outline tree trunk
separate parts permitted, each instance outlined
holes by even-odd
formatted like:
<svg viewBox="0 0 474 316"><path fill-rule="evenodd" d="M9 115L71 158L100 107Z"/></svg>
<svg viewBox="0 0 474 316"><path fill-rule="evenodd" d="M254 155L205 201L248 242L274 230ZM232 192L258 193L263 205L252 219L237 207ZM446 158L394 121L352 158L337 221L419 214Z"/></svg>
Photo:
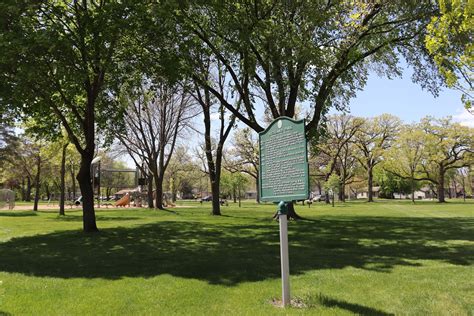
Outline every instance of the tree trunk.
<svg viewBox="0 0 474 316"><path fill-rule="evenodd" d="M287 205L287 218L288 220L292 219L296 220L300 220L304 219L296 213L294 207L294 203L292 202L288 202ZM274 213L273 218L274 219L278 219L278 211Z"/></svg>
<svg viewBox="0 0 474 316"><path fill-rule="evenodd" d="M65 181L66 167L65 169L66 163L66 150L69 144L67 143L63 145L62 152L61 166L60 177L60 196L59 211L59 215L65 215Z"/></svg>
<svg viewBox="0 0 474 316"><path fill-rule="evenodd" d="M238 192L239 196L238 195L239 207L240 209L241 205L241 191L239 186Z"/></svg>
<svg viewBox="0 0 474 316"><path fill-rule="evenodd" d="M162 210L164 209L163 202L163 178L157 173L159 172L154 172L155 190L156 195L155 196L155 207Z"/></svg>
<svg viewBox="0 0 474 316"><path fill-rule="evenodd" d="M77 180L79 184L82 196L83 220L83 228L84 232L98 232L98 229L96 223L94 204L94 196L93 189L91 181L91 164L93 157L93 151L88 152L84 152L81 156L81 162L79 171L77 175Z"/></svg>
<svg viewBox="0 0 474 316"><path fill-rule="evenodd" d="M288 211L287 218L289 219L293 219L295 220L304 219L296 213L294 208L294 204L293 202L289 202L288 205Z"/></svg>
<svg viewBox="0 0 474 316"><path fill-rule="evenodd" d="M259 184L259 179L257 174L257 177L255 178L256 180L256 202L259 203L260 203L260 199ZM258 174L258 172L256 173Z"/></svg>
<svg viewBox="0 0 474 316"><path fill-rule="evenodd" d="M465 181L464 174L463 176L462 174L463 179L462 177L462 182L463 198L464 203L466 199Z"/></svg>
<svg viewBox="0 0 474 316"><path fill-rule="evenodd" d="M233 202L236 203L237 201L236 191L236 187L234 185L233 188Z"/></svg>
<svg viewBox="0 0 474 316"><path fill-rule="evenodd" d="M457 190L457 183L455 179L453 177L452 183L453 181L454 196L454 198L457 198L458 197ZM451 187L450 190L451 192Z"/></svg>
<svg viewBox="0 0 474 316"><path fill-rule="evenodd" d="M445 202L444 180L445 176L445 171L443 165L439 166L439 170L438 189L438 202L442 202L441 203Z"/></svg>
<svg viewBox="0 0 474 316"><path fill-rule="evenodd" d="M372 167L369 167L368 170L368 202L373 202L373 171Z"/></svg>
<svg viewBox="0 0 474 316"><path fill-rule="evenodd" d="M38 154L37 159L37 171L35 177L35 191L34 206L33 210L36 211L38 211L38 204L40 196L39 197L40 191L40 180L41 162L41 158L40 154Z"/></svg>
<svg viewBox="0 0 474 316"><path fill-rule="evenodd" d="M208 157L208 167L210 171L209 175L210 175L212 195L212 215L221 216L220 205L220 177L221 173L222 153L222 149L223 143L219 141L218 147L216 151L216 159L214 164L212 156ZM211 163L209 163L209 158L211 159Z"/></svg>
<svg viewBox="0 0 474 316"><path fill-rule="evenodd" d="M75 202L76 198L76 178L74 172L74 168L72 164L70 170L71 176L71 180L72 184L71 188L72 192L72 198Z"/></svg>
<svg viewBox="0 0 474 316"><path fill-rule="evenodd" d="M51 195L50 188L48 184L49 183L45 183L45 187L46 195L48 202L51 200Z"/></svg>
<svg viewBox="0 0 474 316"><path fill-rule="evenodd" d="M149 173L151 174L148 174L148 190L147 194L148 200L148 208L154 209L153 190L153 174Z"/></svg>
<svg viewBox="0 0 474 316"><path fill-rule="evenodd" d="M339 201L344 202L345 202L345 185L341 182L339 186L339 190L338 195Z"/></svg>
<svg viewBox="0 0 474 316"><path fill-rule="evenodd" d="M25 201L26 194L25 185L25 179L23 178L22 177L21 193L21 197L22 201Z"/></svg>
<svg viewBox="0 0 474 316"><path fill-rule="evenodd" d="M26 195L25 200L26 202L30 202L31 200L31 180L30 176L27 176L27 182Z"/></svg>
<svg viewBox="0 0 474 316"><path fill-rule="evenodd" d="M411 195L412 203L415 203L415 198L414 191L415 193L414 184L414 175L412 175L411 182Z"/></svg>
<svg viewBox="0 0 474 316"><path fill-rule="evenodd" d="M326 204L330 204L330 199L329 192L325 192L325 202Z"/></svg>
<svg viewBox="0 0 474 316"><path fill-rule="evenodd" d="M220 179L217 179L217 177L215 173L211 173L214 175L210 178L211 182L212 202L212 215L217 215L217 216L221 215L220 208L220 195L219 197L220 191Z"/></svg>

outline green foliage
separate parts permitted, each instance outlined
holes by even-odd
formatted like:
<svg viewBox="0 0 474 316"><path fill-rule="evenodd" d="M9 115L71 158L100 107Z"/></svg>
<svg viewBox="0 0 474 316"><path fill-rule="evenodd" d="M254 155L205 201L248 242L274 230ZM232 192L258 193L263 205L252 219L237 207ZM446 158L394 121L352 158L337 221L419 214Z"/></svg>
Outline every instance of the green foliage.
<svg viewBox="0 0 474 316"><path fill-rule="evenodd" d="M297 104L307 103L308 133L312 137L319 132L318 124L332 106L342 110L358 90L364 87L370 69L375 69L380 75L396 76L401 74L398 64L400 53L416 70L414 80L436 93L438 85L437 74L430 65L424 50L424 30L434 13L435 7L431 1L403 2L390 2L384 3L361 1L345 1L331 2L315 1L271 2L267 1L252 3L244 1L222 2L198 2L184 1L169 8L180 27L182 41L181 58L187 72L204 87L212 88L209 78L202 75L201 66L203 62L216 63L224 67L229 74L240 102L238 107L223 101L224 96L215 89L210 90L240 121L256 131L260 131L265 127L258 122L254 104L262 104L265 117L276 118L283 115L293 117L298 113ZM255 102L257 96L265 100L261 103Z"/></svg>
<svg viewBox="0 0 474 316"><path fill-rule="evenodd" d="M15 150L18 145L18 139L14 132L13 126L10 126L3 121L0 121L0 168L2 168L4 163L14 155Z"/></svg>
<svg viewBox="0 0 474 316"><path fill-rule="evenodd" d="M432 117L427 117L422 120L421 125L424 134L423 139L425 148L424 152L425 158L422 162L423 171L421 173L426 179L435 183L439 181L440 173L440 168L445 171L471 165L474 161L474 129L452 122L451 117L436 119Z"/></svg>
<svg viewBox="0 0 474 316"><path fill-rule="evenodd" d="M221 175L221 198L228 198L236 193L239 198L246 188L249 183L249 178L245 175L240 172L235 172L231 173L231 172L224 171Z"/></svg>
<svg viewBox="0 0 474 316"><path fill-rule="evenodd" d="M379 195L380 198L394 199L394 193L399 193L406 194L411 193L411 183L409 180L401 178L390 172L388 172L381 168L376 168L374 175L374 181L378 184L380 188ZM418 182L414 188L416 190L421 186Z"/></svg>
<svg viewBox="0 0 474 316"><path fill-rule="evenodd" d="M396 116L389 114L383 114L373 118L365 119L364 123L356 133L354 141L358 148L359 161L361 161L361 165L367 170L373 167L382 161L383 155L386 150L391 147L392 144L400 130L401 120Z"/></svg>
<svg viewBox="0 0 474 316"><path fill-rule="evenodd" d="M339 189L340 183L340 179L338 175L334 173L330 175L328 179L325 183L324 187L326 192L337 193Z"/></svg>
<svg viewBox="0 0 474 316"><path fill-rule="evenodd" d="M428 26L425 40L427 49L432 56L440 72L443 76L447 85L462 91L462 100L468 110L472 109L474 94L473 82L474 54L474 44L473 40L474 32L474 3L470 0L439 0L441 14L438 16L434 16Z"/></svg>
<svg viewBox="0 0 474 316"><path fill-rule="evenodd" d="M189 198L193 196L193 188L201 190L208 190L200 187L200 182L204 176L198 165L193 159L189 153L189 149L184 146L178 146L175 150L166 169L165 180L165 188L166 186L176 199L179 191L184 198Z"/></svg>
<svg viewBox="0 0 474 316"><path fill-rule="evenodd" d="M44 137L61 133L61 125L65 127L71 140L79 151L89 146L90 138L94 133L89 125L97 122L97 127L103 128L118 119L124 113L116 104L112 104L110 98L115 88L126 74L122 65L125 61L127 40L135 30L142 10L140 5L129 2L102 2L98 4L90 1L67 3L52 1L35 2L21 1L16 5L2 4L6 17L5 26L0 33L0 49L2 53L0 60L0 83L0 101L2 105L34 121L29 129Z"/></svg>
<svg viewBox="0 0 474 316"><path fill-rule="evenodd" d="M399 177L414 178L416 174L422 171L422 160L425 159L426 150L425 145L425 135L420 125L407 125L402 127L402 131L396 138L394 143L384 155L385 159L383 163L385 169L397 174Z"/></svg>

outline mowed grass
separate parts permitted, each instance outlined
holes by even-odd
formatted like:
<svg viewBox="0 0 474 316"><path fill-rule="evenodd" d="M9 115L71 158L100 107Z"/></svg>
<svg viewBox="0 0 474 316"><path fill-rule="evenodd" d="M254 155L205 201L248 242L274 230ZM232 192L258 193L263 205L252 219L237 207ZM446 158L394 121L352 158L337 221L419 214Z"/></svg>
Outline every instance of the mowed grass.
<svg viewBox="0 0 474 316"><path fill-rule="evenodd" d="M139 209L97 209L98 234L81 233L81 213L78 209L66 210L67 216L60 218L52 211L0 211L0 315L223 315L280 315L293 314L344 315L356 314L369 315L409 314L414 315L474 315L474 202L452 202L441 205L433 202L419 202L415 205L405 201L380 201L375 203L350 202L332 207L319 203L310 207L298 205L296 210L307 220L289 223L291 294L299 306L285 309L275 307L271 301L281 297L278 224L270 219L276 206L244 203L242 209L233 204L222 208L223 217L210 216L210 203L183 202L187 207L158 211Z"/></svg>

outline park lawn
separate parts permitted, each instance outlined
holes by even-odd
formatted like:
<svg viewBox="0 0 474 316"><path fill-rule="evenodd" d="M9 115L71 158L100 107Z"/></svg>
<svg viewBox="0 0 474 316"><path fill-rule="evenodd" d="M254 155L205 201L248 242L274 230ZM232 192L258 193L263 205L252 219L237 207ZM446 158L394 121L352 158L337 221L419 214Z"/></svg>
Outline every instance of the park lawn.
<svg viewBox="0 0 474 316"><path fill-rule="evenodd" d="M276 206L244 203L240 209L232 203L222 209L223 217L210 216L210 203L182 202L189 206L162 211L139 209L97 209L98 225L102 232L96 234L85 234L80 231L82 224L80 210L66 210L67 216L60 218L53 211L0 211L0 315L42 315L163 314L237 314L241 315L288 314L347 315L351 314L472 315L474 310L474 202L452 202L441 205L433 202L381 201L374 203L350 202L332 207L319 203L310 207L298 205L296 210L308 220L289 223L290 263L292 296L299 305L285 310L272 305L271 300L280 297L280 280L278 224L270 220Z"/></svg>

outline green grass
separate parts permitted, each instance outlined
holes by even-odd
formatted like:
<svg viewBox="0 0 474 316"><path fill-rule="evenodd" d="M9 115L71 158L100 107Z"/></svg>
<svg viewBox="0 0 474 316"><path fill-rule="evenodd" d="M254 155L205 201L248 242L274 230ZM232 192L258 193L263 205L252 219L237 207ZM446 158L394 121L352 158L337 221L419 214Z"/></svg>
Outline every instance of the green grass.
<svg viewBox="0 0 474 316"><path fill-rule="evenodd" d="M372 204L357 202L338 204L334 208L319 203L310 207L298 205L296 210L308 220L289 223L291 294L305 307L284 309L273 306L270 301L281 296L278 224L270 220L276 206L245 203L241 209L232 203L222 209L224 216L218 217L209 216L210 204L184 202L192 207L161 211L137 209L99 209L96 215L101 232L97 234L81 233L81 213L78 209L66 210L67 215L62 218L50 211L0 211L0 315L98 315L109 314L132 315L215 314L264 315L268 314L379 315L398 314L425 315L474 315L474 202L452 202L441 205L433 202L420 202L415 205L405 201L381 201Z"/></svg>

